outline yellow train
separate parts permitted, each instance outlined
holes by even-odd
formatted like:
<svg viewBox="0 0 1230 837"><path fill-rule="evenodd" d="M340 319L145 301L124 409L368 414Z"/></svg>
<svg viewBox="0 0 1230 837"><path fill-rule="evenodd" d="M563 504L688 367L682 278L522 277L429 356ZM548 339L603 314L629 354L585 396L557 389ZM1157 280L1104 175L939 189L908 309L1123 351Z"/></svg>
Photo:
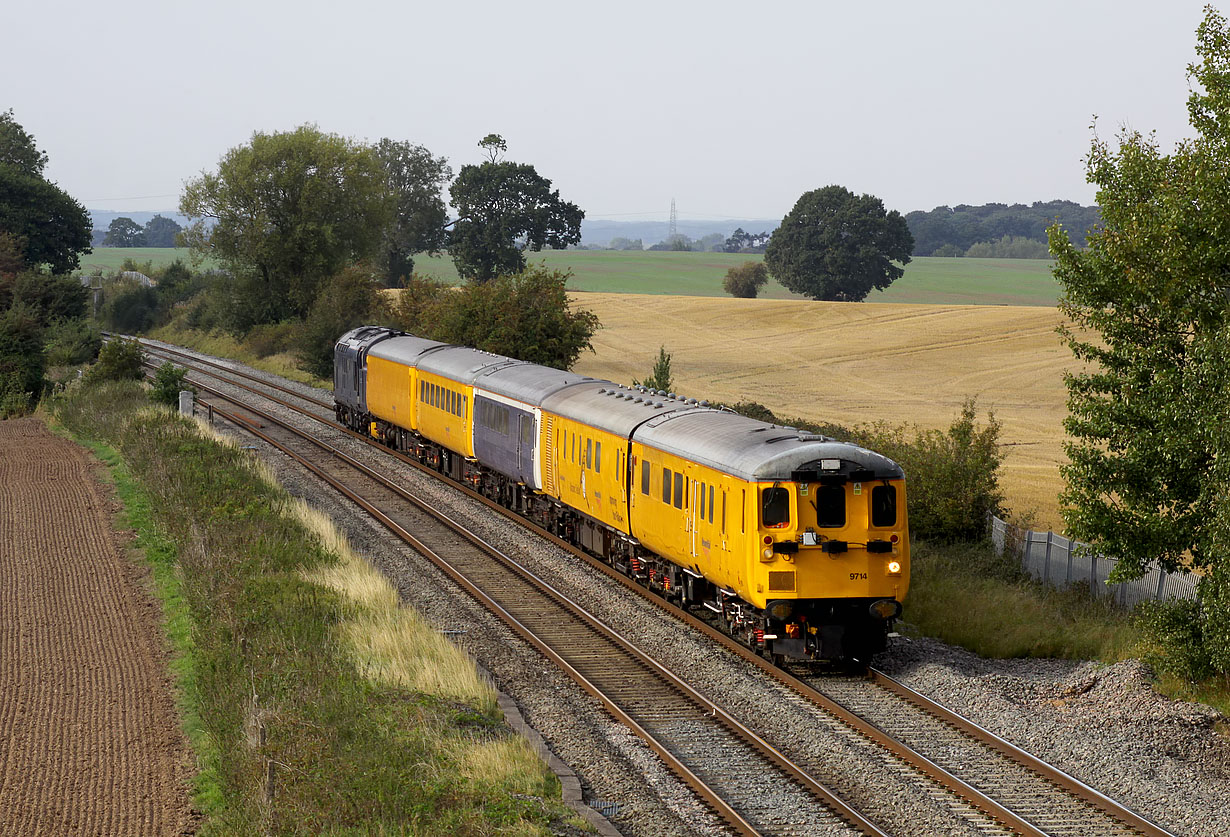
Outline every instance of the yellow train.
<svg viewBox="0 0 1230 837"><path fill-rule="evenodd" d="M883 646L909 586L909 546L904 474L892 460L861 447L759 421L659 391L627 387L460 346L449 345L379 327L367 326L350 331L336 343L334 393L337 420L408 454L517 511L687 607L704 607L718 615L733 634L775 659L865 660Z"/></svg>

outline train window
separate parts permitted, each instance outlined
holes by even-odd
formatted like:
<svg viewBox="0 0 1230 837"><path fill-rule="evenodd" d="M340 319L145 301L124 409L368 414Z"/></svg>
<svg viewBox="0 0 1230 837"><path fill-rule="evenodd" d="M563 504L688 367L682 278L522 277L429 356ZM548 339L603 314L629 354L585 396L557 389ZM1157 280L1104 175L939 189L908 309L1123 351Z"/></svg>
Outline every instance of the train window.
<svg viewBox="0 0 1230 837"><path fill-rule="evenodd" d="M714 486L710 485L709 487L708 506L708 520L711 525L714 521Z"/></svg>
<svg viewBox="0 0 1230 837"><path fill-rule="evenodd" d="M726 532L727 504L727 495L725 490L722 495L721 518L721 531L724 535Z"/></svg>
<svg viewBox="0 0 1230 837"><path fill-rule="evenodd" d="M425 401L425 392L426 382L421 380L419 390L419 401Z"/></svg>
<svg viewBox="0 0 1230 837"><path fill-rule="evenodd" d="M699 516L702 520L704 518L705 496L705 484L702 482L698 482L698 495L699 499L697 506L699 512Z"/></svg>
<svg viewBox="0 0 1230 837"><path fill-rule="evenodd" d="M651 464L647 461L641 461L641 487L643 495L649 495L651 482Z"/></svg>
<svg viewBox="0 0 1230 837"><path fill-rule="evenodd" d="M448 392L449 400L449 412L455 415L459 412L458 405L458 393L451 390Z"/></svg>
<svg viewBox="0 0 1230 837"><path fill-rule="evenodd" d="M746 489L741 490L740 519L741 533L746 533L746 510L747 506L746 493Z"/></svg>
<svg viewBox="0 0 1230 837"><path fill-rule="evenodd" d="M571 461L575 463L577 459L577 437L575 431L572 435L571 448Z"/></svg>
<svg viewBox="0 0 1230 837"><path fill-rule="evenodd" d="M595 470L597 473L601 473L601 444L600 441L595 443Z"/></svg>
<svg viewBox="0 0 1230 837"><path fill-rule="evenodd" d="M674 473L673 500L673 505L677 508L684 508L684 476L679 473Z"/></svg>
<svg viewBox="0 0 1230 837"><path fill-rule="evenodd" d="M839 528L845 525L845 510L846 492L844 486L820 486L813 501L817 515L817 525L821 527Z"/></svg>
<svg viewBox="0 0 1230 837"><path fill-rule="evenodd" d="M895 525L897 516L896 509L896 491L893 485L880 485L873 488L871 496L872 518L872 527L890 527Z"/></svg>
<svg viewBox="0 0 1230 837"><path fill-rule="evenodd" d="M521 431L520 435L522 445L527 446L532 446L534 440L533 421L530 417L523 417L520 419L521 427Z"/></svg>
<svg viewBox="0 0 1230 837"><path fill-rule="evenodd" d="M672 473L670 469L663 467L663 476L662 499L664 503L670 504L671 500Z"/></svg>
<svg viewBox="0 0 1230 837"><path fill-rule="evenodd" d="M775 486L761 490L762 525L766 527L775 527L788 525L790 521L789 493L786 488Z"/></svg>
<svg viewBox="0 0 1230 837"><path fill-rule="evenodd" d="M593 439L586 439L585 466L588 469L593 469Z"/></svg>

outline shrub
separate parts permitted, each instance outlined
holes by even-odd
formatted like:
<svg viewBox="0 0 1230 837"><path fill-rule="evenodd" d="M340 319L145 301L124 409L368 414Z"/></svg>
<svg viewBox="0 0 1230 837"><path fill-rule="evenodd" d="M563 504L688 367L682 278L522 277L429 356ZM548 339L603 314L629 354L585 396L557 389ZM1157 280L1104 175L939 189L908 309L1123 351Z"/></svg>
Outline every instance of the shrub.
<svg viewBox="0 0 1230 837"><path fill-rule="evenodd" d="M965 257L976 258L1047 259L1051 258L1048 243L1018 236L1004 235L999 240L978 242L970 246L965 253Z"/></svg>
<svg viewBox="0 0 1230 837"><path fill-rule="evenodd" d="M178 405L180 392L187 390L196 393L196 389L186 382L187 369L175 366L171 361L166 361L157 371L153 380L150 395L152 401L174 407Z"/></svg>
<svg viewBox="0 0 1230 837"><path fill-rule="evenodd" d="M350 267L328 280L310 309L299 336L298 353L300 368L321 378L331 378L333 373L334 345L340 336L356 326L385 318L382 299L379 295L376 281L369 271L359 267Z"/></svg>
<svg viewBox="0 0 1230 837"><path fill-rule="evenodd" d="M1136 608L1134 621L1147 642L1147 649L1142 658L1159 674L1168 675L1190 682L1198 682L1209 678L1214 672L1214 664L1203 637L1200 601L1174 599L1173 600L1141 602Z"/></svg>
<svg viewBox="0 0 1230 837"><path fill-rule="evenodd" d="M295 349L299 339L299 333L303 324L295 321L286 321L282 322L258 325L252 328L243 340L245 346L258 357L263 358Z"/></svg>
<svg viewBox="0 0 1230 837"><path fill-rule="evenodd" d="M397 327L415 335L431 336L439 320L438 309L447 294L452 292L450 287L438 281L412 274L405 282L402 290L398 293L392 309L392 318Z"/></svg>
<svg viewBox="0 0 1230 837"><path fill-rule="evenodd" d="M931 255L934 257L964 257L965 251L960 247L951 243L946 243L935 250Z"/></svg>
<svg viewBox="0 0 1230 837"><path fill-rule="evenodd" d="M142 351L138 341L116 338L109 341L102 346L96 363L89 370L88 377L91 382L130 380L140 380L142 376Z"/></svg>
<svg viewBox="0 0 1230 837"><path fill-rule="evenodd" d="M43 335L46 351L46 361L48 366L73 366L90 362L97 357L102 344L101 332L97 324L83 319L61 319L53 322Z"/></svg>
<svg viewBox="0 0 1230 837"><path fill-rule="evenodd" d="M38 313L30 304L19 302L0 315L0 406L5 416L23 414L31 408L42 391L45 359Z"/></svg>
<svg viewBox="0 0 1230 837"><path fill-rule="evenodd" d="M732 296L738 298L756 298L762 286L768 282L769 276L768 268L763 262L747 261L740 265L729 269L723 281L723 289Z"/></svg>
<svg viewBox="0 0 1230 837"><path fill-rule="evenodd" d="M985 427L977 428L975 404L970 400L965 402L960 415L946 431L879 425L857 431L860 443L895 460L905 470L911 531L919 537L944 542L979 540L985 536L989 514L1003 515L1003 496L998 483L999 467L1003 459L999 446L1000 425L990 413Z"/></svg>
<svg viewBox="0 0 1230 837"><path fill-rule="evenodd" d="M105 294L105 300L99 317L110 330L133 334L145 332L155 324L159 301L157 292L152 288L136 284L117 284Z"/></svg>

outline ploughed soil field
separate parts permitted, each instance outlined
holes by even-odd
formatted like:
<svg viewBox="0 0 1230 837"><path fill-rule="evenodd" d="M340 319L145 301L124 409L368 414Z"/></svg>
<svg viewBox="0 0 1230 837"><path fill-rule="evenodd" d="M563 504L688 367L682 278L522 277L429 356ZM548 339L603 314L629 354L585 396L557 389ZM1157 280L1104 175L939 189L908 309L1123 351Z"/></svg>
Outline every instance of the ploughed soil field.
<svg viewBox="0 0 1230 837"><path fill-rule="evenodd" d="M1055 330L1062 318L1055 307L847 303L783 300L583 293L571 295L576 305L596 312L603 326L592 339L596 354L584 353L574 367L580 373L624 383L649 377L661 345L670 353L676 391L691 398L760 402L780 415L847 425L884 421L947 429L968 397L976 397L981 422L990 408L1001 423L1006 456L1001 481L1010 510L1031 514L1036 527L1062 530L1058 501L1066 409L1063 372L1076 364Z"/></svg>
<svg viewBox="0 0 1230 837"><path fill-rule="evenodd" d="M115 531L113 494L100 483L94 469L99 467L83 449L51 434L38 419L0 420L0 835L176 835L193 832L194 820L188 789L190 755L180 729L167 672L160 609L148 590L148 572L127 554L125 536Z"/></svg>

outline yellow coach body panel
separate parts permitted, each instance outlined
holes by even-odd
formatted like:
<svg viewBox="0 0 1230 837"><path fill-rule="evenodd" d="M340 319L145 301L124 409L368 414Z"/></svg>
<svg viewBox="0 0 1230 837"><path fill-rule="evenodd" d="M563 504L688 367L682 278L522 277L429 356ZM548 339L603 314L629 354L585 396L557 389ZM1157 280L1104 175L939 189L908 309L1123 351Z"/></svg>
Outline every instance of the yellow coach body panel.
<svg viewBox="0 0 1230 837"><path fill-rule="evenodd" d="M569 506L626 534L630 532L627 516L627 441L622 437L544 410L540 428L540 445L548 462L543 463L548 475L544 481L544 491Z"/></svg>
<svg viewBox="0 0 1230 837"><path fill-rule="evenodd" d="M418 370L414 394L416 406L415 417L417 430L423 437L466 457L474 457L472 425L473 388L434 373Z"/></svg>
<svg viewBox="0 0 1230 837"><path fill-rule="evenodd" d="M416 430L414 394L417 376L414 368L398 362L369 355L367 359L366 376L366 393L368 412L375 417L409 430Z"/></svg>

